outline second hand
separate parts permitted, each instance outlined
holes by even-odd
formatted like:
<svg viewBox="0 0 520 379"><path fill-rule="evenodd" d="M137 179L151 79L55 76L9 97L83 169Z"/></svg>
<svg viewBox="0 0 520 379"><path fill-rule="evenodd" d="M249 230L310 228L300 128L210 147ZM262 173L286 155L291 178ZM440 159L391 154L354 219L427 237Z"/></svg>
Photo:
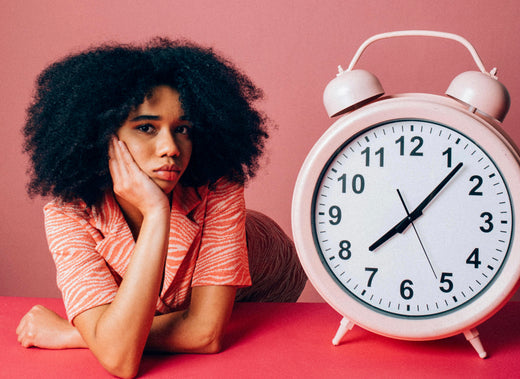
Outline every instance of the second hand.
<svg viewBox="0 0 520 379"><path fill-rule="evenodd" d="M413 221L412 220L411 224L418 239L424 253L433 273L436 279L438 279L438 278L431 262L423 244L421 239L415 226ZM399 190L397 188L397 192L402 203L408 216L410 216L410 214L407 208L403 198Z"/></svg>

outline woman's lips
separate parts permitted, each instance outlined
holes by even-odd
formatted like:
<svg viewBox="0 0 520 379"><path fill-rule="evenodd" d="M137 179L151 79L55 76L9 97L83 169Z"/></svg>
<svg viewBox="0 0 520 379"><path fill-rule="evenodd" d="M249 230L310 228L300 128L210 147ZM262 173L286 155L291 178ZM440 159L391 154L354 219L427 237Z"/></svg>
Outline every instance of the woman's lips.
<svg viewBox="0 0 520 379"><path fill-rule="evenodd" d="M168 181L174 181L178 179L180 175L181 170L177 168L174 166L163 166L158 169L154 170L155 176L159 179L165 180Z"/></svg>

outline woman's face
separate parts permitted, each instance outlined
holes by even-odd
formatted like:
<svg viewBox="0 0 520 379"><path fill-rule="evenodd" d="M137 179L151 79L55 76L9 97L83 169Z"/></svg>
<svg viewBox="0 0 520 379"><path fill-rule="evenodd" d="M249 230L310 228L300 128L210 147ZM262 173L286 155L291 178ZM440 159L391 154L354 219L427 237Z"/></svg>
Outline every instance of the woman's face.
<svg viewBox="0 0 520 379"><path fill-rule="evenodd" d="M125 122L116 133L119 139L125 143L137 164L167 195L173 190L187 167L192 153L192 143L189 137L190 123L181 118L184 114L179 98L179 93L169 86L161 85L154 89L151 97L145 100L135 111L131 112Z"/></svg>

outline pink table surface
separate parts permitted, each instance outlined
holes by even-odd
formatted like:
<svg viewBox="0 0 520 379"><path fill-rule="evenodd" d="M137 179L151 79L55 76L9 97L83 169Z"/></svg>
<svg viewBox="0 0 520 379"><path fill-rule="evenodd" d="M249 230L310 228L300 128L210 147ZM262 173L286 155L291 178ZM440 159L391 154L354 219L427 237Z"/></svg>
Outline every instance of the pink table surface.
<svg viewBox="0 0 520 379"><path fill-rule="evenodd" d="M373 334L356 327L346 335L339 347L332 346L331 341L341 317L326 304L304 303L287 304L281 303L245 303L236 305L227 331L224 351L217 355L163 354L144 354L139 377L162 378L290 378L294 377L313 378L326 378L337 376L352 378L376 377L395 378L399 377L430 378L462 377L473 378L507 378L520 377L520 302L510 302L497 314L479 327L481 338L489 356L486 360L480 359L462 335L436 341L416 342L393 340ZM63 302L59 299L0 297L0 378L98 378L109 377L87 349L58 350L28 349L23 348L17 343L15 330L20 318L33 305L39 303L64 315Z"/></svg>

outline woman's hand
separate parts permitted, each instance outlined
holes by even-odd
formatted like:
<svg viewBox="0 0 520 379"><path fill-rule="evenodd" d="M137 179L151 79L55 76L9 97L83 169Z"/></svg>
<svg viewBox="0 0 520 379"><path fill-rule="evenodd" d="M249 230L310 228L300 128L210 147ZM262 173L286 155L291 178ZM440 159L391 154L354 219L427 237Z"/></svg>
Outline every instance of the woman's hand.
<svg viewBox="0 0 520 379"><path fill-rule="evenodd" d="M83 348L87 347L81 336L75 327L71 325L68 321L57 314L55 312L40 305L36 305L22 318L16 330L18 336L18 340L22 346L27 348L32 346L41 348L54 349L77 348Z"/></svg>
<svg viewBox="0 0 520 379"><path fill-rule="evenodd" d="M153 209L158 209L169 210L169 202L167 197L158 185L140 169L134 160L125 143L113 137L109 146L109 167L113 183L113 189L116 196L132 205L140 211L143 216Z"/></svg>

